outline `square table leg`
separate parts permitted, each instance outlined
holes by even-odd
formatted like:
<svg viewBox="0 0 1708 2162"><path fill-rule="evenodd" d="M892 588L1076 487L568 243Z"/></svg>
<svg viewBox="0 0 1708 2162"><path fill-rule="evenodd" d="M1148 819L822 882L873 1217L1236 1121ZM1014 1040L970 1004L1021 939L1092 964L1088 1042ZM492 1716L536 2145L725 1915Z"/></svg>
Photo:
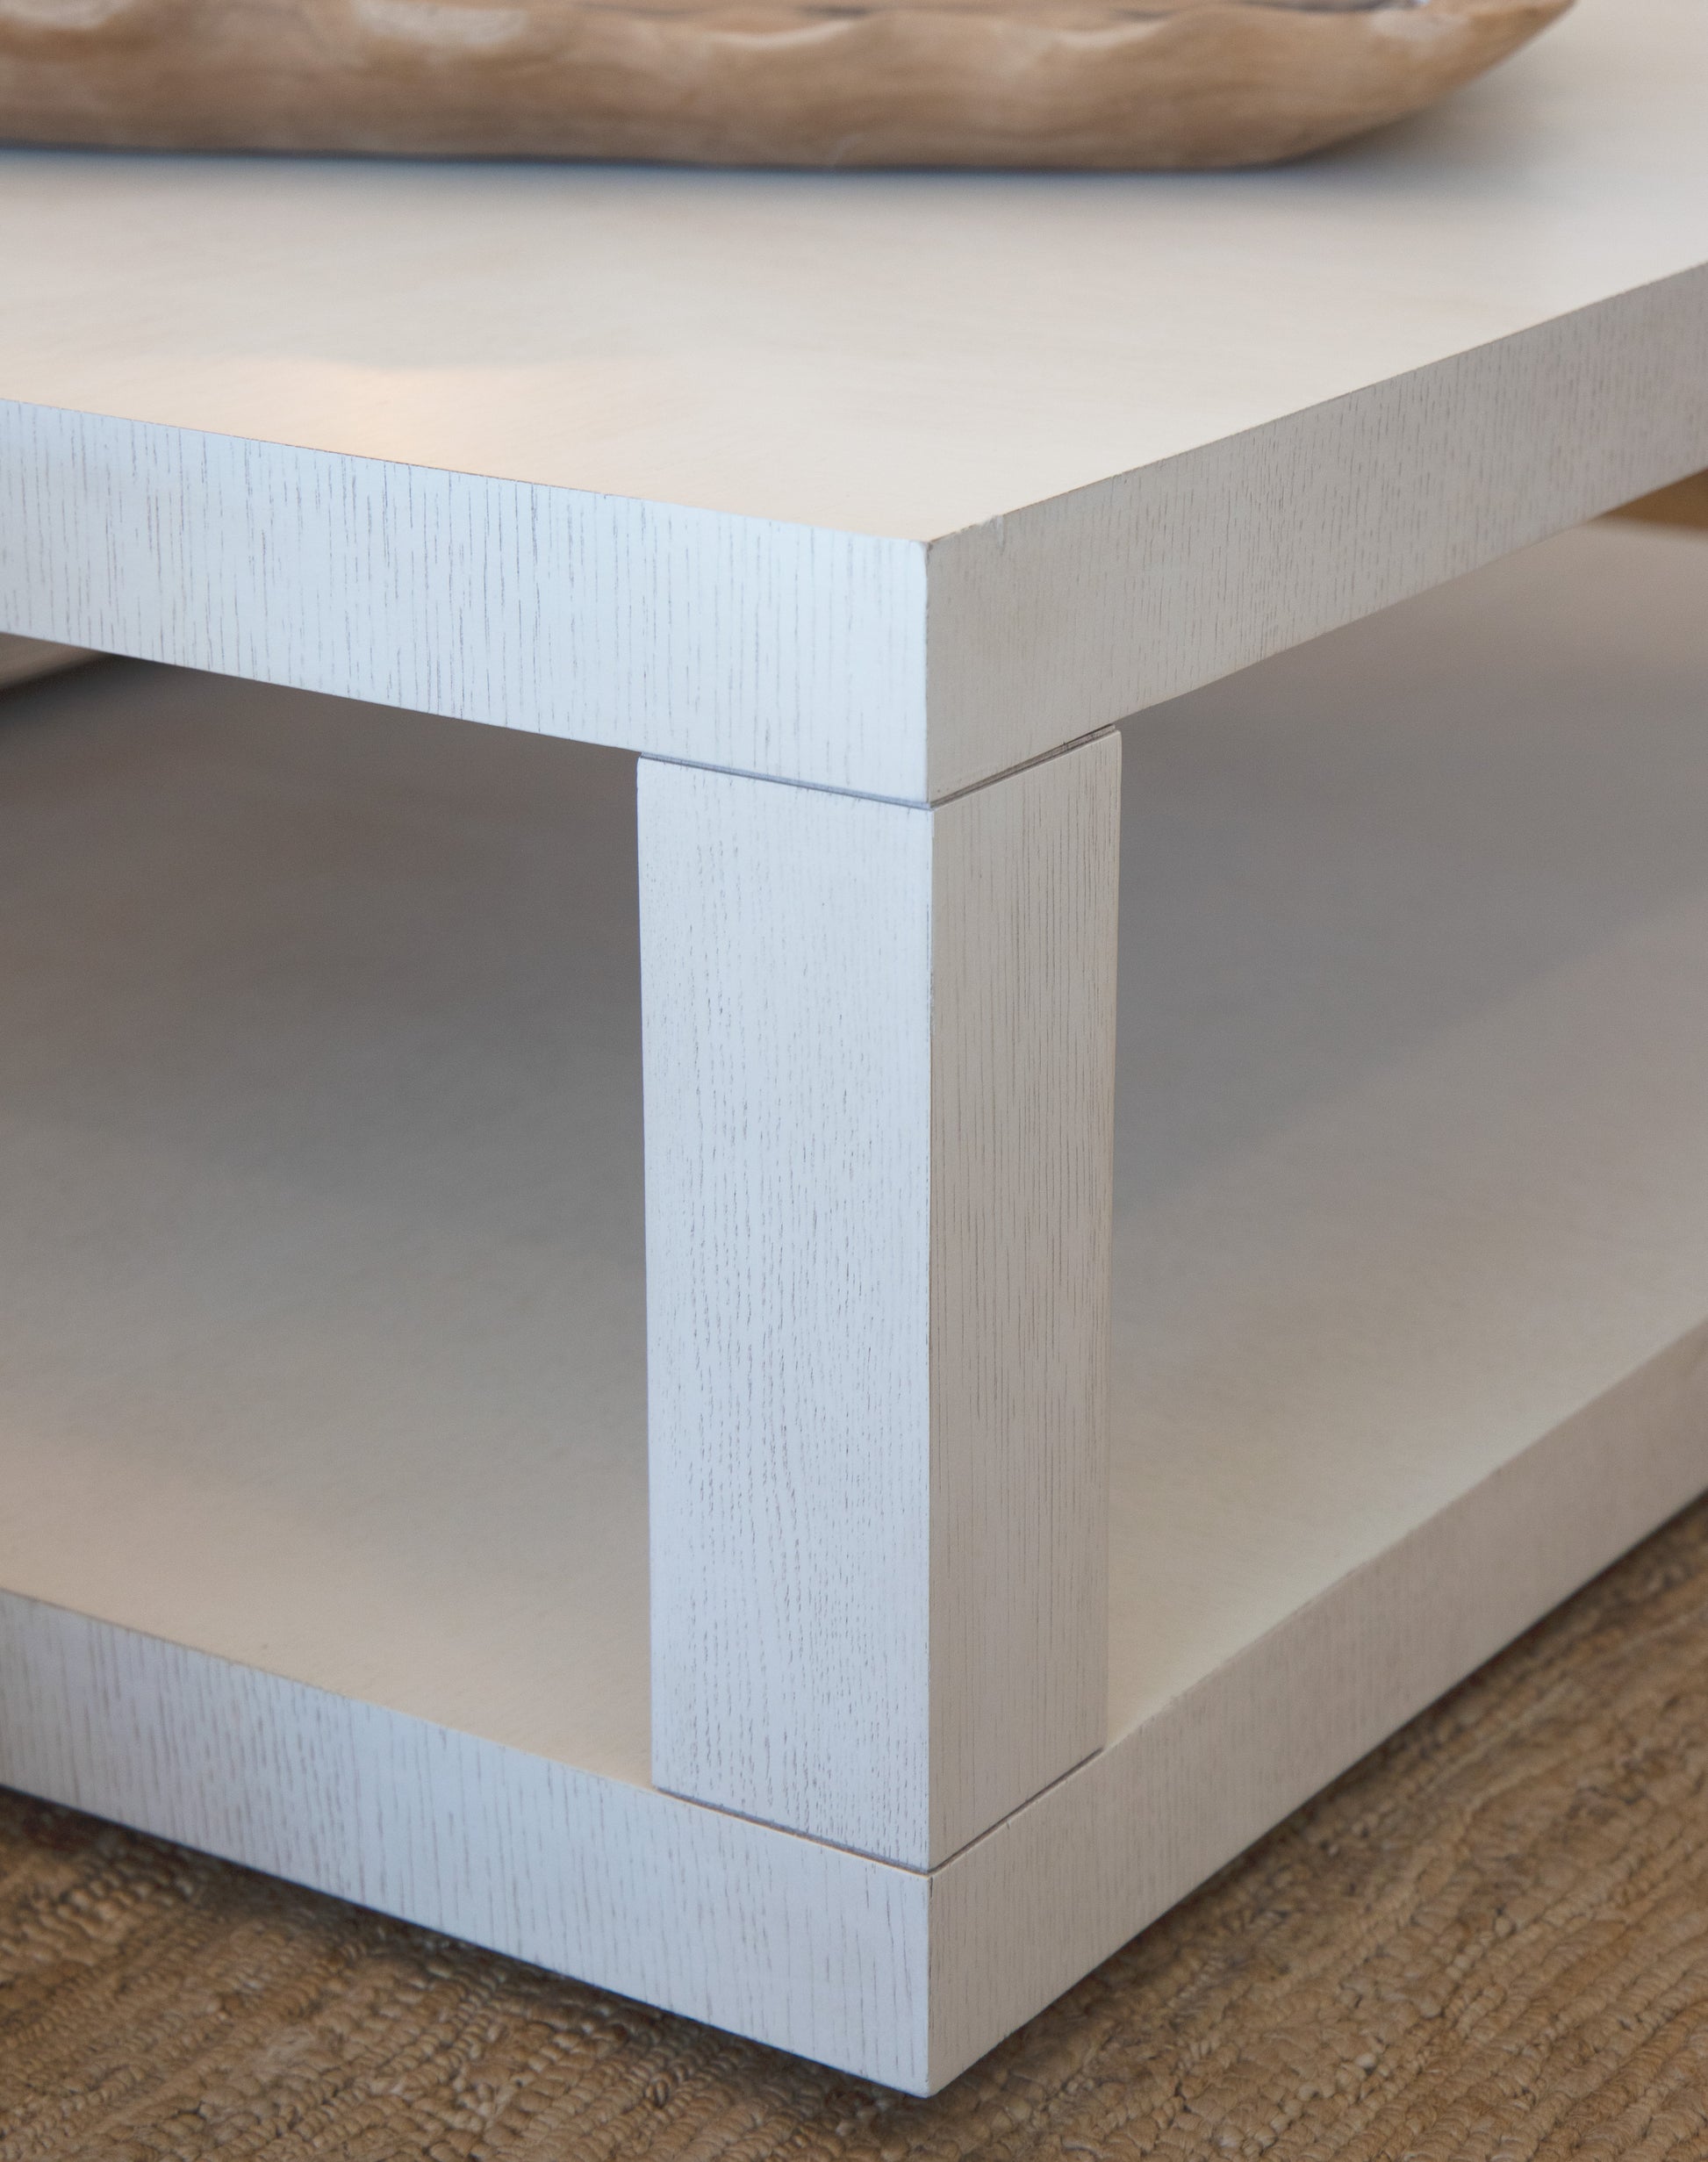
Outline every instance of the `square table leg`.
<svg viewBox="0 0 1708 2162"><path fill-rule="evenodd" d="M918 1869L936 1865L1100 1747L1106 1736L1107 1419L1119 806L1119 739L1109 734L937 805L900 803L642 760L639 799L645 1088L654 1780L673 1792Z"/></svg>

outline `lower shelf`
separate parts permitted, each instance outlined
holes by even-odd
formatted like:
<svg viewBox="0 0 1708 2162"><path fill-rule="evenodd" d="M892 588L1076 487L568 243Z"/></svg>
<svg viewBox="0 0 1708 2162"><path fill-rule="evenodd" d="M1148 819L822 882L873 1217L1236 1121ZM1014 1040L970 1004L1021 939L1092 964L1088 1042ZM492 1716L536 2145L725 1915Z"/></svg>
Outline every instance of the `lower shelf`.
<svg viewBox="0 0 1708 2162"><path fill-rule="evenodd" d="M0 704L0 1778L917 2091L942 2082L1708 1482L1708 542L1605 528L1572 535L1130 723L1125 757L1109 1747L929 1877L664 1797L649 1788L638 1011L630 762L621 755L124 664L61 679Z"/></svg>

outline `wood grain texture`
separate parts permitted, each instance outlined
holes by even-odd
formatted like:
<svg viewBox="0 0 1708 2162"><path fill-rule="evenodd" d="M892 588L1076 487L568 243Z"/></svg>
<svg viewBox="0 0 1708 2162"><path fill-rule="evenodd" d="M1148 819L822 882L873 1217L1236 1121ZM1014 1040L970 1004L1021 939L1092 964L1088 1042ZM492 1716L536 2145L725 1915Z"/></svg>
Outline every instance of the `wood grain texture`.
<svg viewBox="0 0 1708 2162"><path fill-rule="evenodd" d="M606 754L118 664L10 696L0 738L0 1100L7 1174L0 1217L0 1571L33 1648L8 1663L4 1777L183 1835L915 2087L940 2079L1061 1982L1662 1512L1704 1472L1701 1338L1708 1302L1708 901L1701 844L1708 560L1697 539L1622 525L1572 535L1184 701L1125 730L1111 1488L1109 1750L930 1878L843 1854L807 1865L812 1844L647 1791L644 1749L612 1760L608 1699L645 1691L645 1620L628 1452L640 1453L634 952L627 762Z"/></svg>
<svg viewBox="0 0 1708 2162"><path fill-rule="evenodd" d="M954 1969L981 1990L1075 1907L1086 1918L1168 1874L1200 1835L1236 1849L1239 1812L1281 1792L1338 1722L1432 1693L1435 1665L1560 1594L1644 1493L1661 1506L1708 1482L1708 1250L1700 1235L1708 1167L1700 1077L1708 1057L1708 913L1697 824L1708 783L1703 722L1708 556L1693 538L1603 528L1571 536L1130 727L1118 1118L1111 1749L940 1873L946 1903L960 1870L1002 1871L1001 1844L1030 1826L1038 1844L1012 1865L1039 1901ZM1120 1851L1131 1875L1074 1888L1077 1858Z"/></svg>
<svg viewBox="0 0 1708 2162"><path fill-rule="evenodd" d="M11 304L0 319L0 397L64 410L820 528L930 542L1350 399L1702 266L1708 257L1708 152L1698 124L1708 80L1708 32L1695 0L1629 0L1575 10L1527 56L1427 119L1331 160L1245 178L914 175L872 177L501 165L0 152L0 241Z"/></svg>
<svg viewBox="0 0 1708 2162"><path fill-rule="evenodd" d="M1708 272L1684 276L1323 407L935 542L843 535L0 402L0 619L17 630L114 651L904 800L940 799L1113 721L1473 568L1698 464L1708 448L1708 393L1695 360L1708 339Z"/></svg>
<svg viewBox="0 0 1708 2162"><path fill-rule="evenodd" d="M880 782L900 794L923 793L923 557L915 546L679 508L0 402L0 622L30 635L73 623L99 650L545 733L852 787Z"/></svg>
<svg viewBox="0 0 1708 2162"><path fill-rule="evenodd" d="M1106 1693L1107 1365L1119 752L1106 738L930 811L642 763L639 794L646 1091L654 1779L671 1790L921 1868L940 1861L1102 1743Z"/></svg>
<svg viewBox="0 0 1708 2162"><path fill-rule="evenodd" d="M1181 1701L929 1875L901 1870L664 1795L653 1795L5 1593L0 1601L0 1780L646 1999L919 2094L938 2090L1131 1931L1178 1899L1274 1821L1277 1801L1306 1794L1390 1728L1398 1706L1428 1699L1704 1479L1708 1332L1702 1333L1503 1473L1495 1491L1470 1496Z"/></svg>
<svg viewBox="0 0 1708 2162"><path fill-rule="evenodd" d="M930 1107L931 1851L935 1861L1001 1818L1105 1741L1109 1682L1109 1344L1116 1059L1117 902L1121 844L1121 738L1111 735L958 799L935 812L929 929L932 1016Z"/></svg>
<svg viewBox="0 0 1708 2162"><path fill-rule="evenodd" d="M0 154L0 241L11 304L1 318L0 593L4 626L910 801L936 800L1153 702L1698 468L1708 459L1708 399L1697 357L1708 340L1708 33L1697 0L1625 0L1574 10L1530 54L1426 119L1338 159L1249 180L892 175L874 178Z"/></svg>
<svg viewBox="0 0 1708 2162"><path fill-rule="evenodd" d="M638 786L645 1103L653 1778L659 1785L922 1866L931 1858L931 1086L934 1060L930 939L933 814L642 761Z"/></svg>
<svg viewBox="0 0 1708 2162"><path fill-rule="evenodd" d="M743 164L1169 168L1248 164L1296 155L1421 108L1501 60L1561 11L1568 0L1147 0L1135 8L1094 1L870 0L833 10L802 0L650 0L647 4L570 4L556 0L218 0L163 8L159 1L9 0L0 10L0 138L125 146L657 159Z"/></svg>
<svg viewBox="0 0 1708 2162"><path fill-rule="evenodd" d="M918 2092L926 2080L927 1879L726 1814L579 1771L573 1767L12 1594L0 1591L0 1780L508 1953Z"/></svg>
<svg viewBox="0 0 1708 2162"><path fill-rule="evenodd" d="M269 2150L366 2162L428 2152L456 2161L802 2157L813 2162L1044 2162L1086 2151L1116 2159L1389 2162L1404 2153L1494 2162L1560 2162L1601 2152L1689 2162L1708 2141L1708 1508L1697 1507L1622 1562L930 2101L912 2100L614 1996L62 1811L0 1795L0 2113L15 2162L82 2162L91 2154L169 2152L184 2161Z"/></svg>
<svg viewBox="0 0 1708 2162"><path fill-rule="evenodd" d="M1330 161L1245 178L915 175L871 176L0 152L0 233L12 304L0 320L0 394L21 402L779 522L929 542L1270 426L1646 288L1708 262L1708 154L1698 126L1708 75L1708 32L1695 0L1630 0L1575 10L1525 59L1425 120Z"/></svg>
<svg viewBox="0 0 1708 2162"><path fill-rule="evenodd" d="M1708 1327L1704 1325L1399 1542L1375 1566L1357 1569L1224 1667L1202 1691L1190 1691L940 1871L933 1881L932 2087L956 2075L1023 2016L1015 1982L1021 1966L1069 1986L1102 1926L1101 1957L1123 1942L1135 1914L1158 1915L1263 1833L1279 1806L1295 1807L1523 1628L1708 1483Z"/></svg>
<svg viewBox="0 0 1708 2162"><path fill-rule="evenodd" d="M962 787L992 760L1031 757L1080 725L1137 712L1462 574L1615 506L1633 490L1692 469L1708 454L1708 271L1693 271L1317 409L937 542L929 552L930 790Z"/></svg>

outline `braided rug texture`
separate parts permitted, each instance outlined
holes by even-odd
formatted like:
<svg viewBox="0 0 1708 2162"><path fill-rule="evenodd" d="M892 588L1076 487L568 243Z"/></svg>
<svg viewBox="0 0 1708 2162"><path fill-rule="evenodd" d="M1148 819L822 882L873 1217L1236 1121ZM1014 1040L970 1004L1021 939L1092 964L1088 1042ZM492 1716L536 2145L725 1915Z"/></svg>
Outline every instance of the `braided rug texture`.
<svg viewBox="0 0 1708 2162"><path fill-rule="evenodd" d="M1410 1727L932 2101L908 2100L588 1988L68 1812L0 1792L0 2158L6 2162L256 2156L720 2162L879 2157L885 2160L1273 2157L1278 2162L1445 2162L1453 2158L1708 2158L1708 1503L1698 1504Z"/></svg>

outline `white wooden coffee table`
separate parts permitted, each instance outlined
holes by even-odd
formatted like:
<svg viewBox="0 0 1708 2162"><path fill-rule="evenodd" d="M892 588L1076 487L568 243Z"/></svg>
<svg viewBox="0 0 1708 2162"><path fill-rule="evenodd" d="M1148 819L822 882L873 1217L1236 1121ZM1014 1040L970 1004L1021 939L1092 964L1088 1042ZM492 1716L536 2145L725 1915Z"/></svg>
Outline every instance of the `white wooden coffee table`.
<svg viewBox="0 0 1708 2162"><path fill-rule="evenodd" d="M1119 722L1708 464L1708 27L1697 0L1591 0L1528 55L1425 122L1295 171L1189 180L769 176L0 154L0 628L250 679L68 677L0 739L6 1022L0 1041L0 1777L909 2089L935 2088L1708 1481L1708 1172L1694 1094L1708 1029L1686 847L1666 823L1704 762L1653 681L1616 713L1647 796L1622 795L1575 624L1616 588L1683 681L1697 621L1669 541L1562 542L1563 614L1512 573L1129 730L1124 847Z"/></svg>

